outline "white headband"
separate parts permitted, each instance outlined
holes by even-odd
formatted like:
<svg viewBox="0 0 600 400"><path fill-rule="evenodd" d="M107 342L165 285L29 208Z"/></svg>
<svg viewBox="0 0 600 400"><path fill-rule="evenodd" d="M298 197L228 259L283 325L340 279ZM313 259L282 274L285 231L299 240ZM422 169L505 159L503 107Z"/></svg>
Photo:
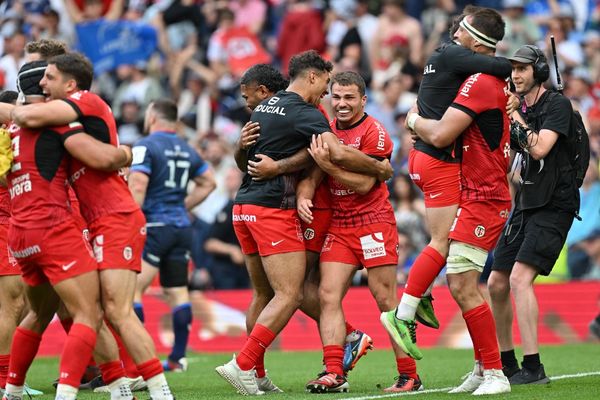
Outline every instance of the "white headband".
<svg viewBox="0 0 600 400"><path fill-rule="evenodd" d="M466 17L462 19L459 25L468 32L470 36L478 42L482 44L487 47L495 49L497 44L498 40L490 37L484 34L475 28L467 22Z"/></svg>

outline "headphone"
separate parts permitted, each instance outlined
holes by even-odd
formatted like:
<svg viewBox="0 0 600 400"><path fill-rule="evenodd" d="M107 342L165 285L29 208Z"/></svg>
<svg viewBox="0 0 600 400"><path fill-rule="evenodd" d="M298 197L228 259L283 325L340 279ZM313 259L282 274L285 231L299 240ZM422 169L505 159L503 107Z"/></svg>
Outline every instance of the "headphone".
<svg viewBox="0 0 600 400"><path fill-rule="evenodd" d="M543 53L538 47L530 45L524 46L528 48L535 54L536 58L533 64L533 77L535 81L539 84L541 84L548 80L550 73L550 69L546 57Z"/></svg>

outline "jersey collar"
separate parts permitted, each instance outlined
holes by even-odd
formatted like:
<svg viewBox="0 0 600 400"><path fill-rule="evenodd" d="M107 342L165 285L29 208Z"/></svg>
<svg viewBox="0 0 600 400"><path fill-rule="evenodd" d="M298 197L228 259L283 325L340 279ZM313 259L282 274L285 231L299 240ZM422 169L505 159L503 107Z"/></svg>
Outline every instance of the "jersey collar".
<svg viewBox="0 0 600 400"><path fill-rule="evenodd" d="M340 128L339 127L338 122L336 117L336 129L341 131L342 130L349 130L353 129L361 124L368 116L366 112L365 112L362 118L358 121L349 127L344 129Z"/></svg>

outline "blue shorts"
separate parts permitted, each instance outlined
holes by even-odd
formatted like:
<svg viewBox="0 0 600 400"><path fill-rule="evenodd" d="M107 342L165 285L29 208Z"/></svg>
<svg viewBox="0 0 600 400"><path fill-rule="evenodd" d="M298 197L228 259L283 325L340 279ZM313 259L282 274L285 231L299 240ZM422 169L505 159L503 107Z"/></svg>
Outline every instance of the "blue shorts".
<svg viewBox="0 0 600 400"><path fill-rule="evenodd" d="M148 223L147 228L147 238L142 257L144 261L160 269L160 282L163 287L176 287L187 286L188 278L188 262L189 262L192 237L192 227L177 227L170 225L154 226Z"/></svg>

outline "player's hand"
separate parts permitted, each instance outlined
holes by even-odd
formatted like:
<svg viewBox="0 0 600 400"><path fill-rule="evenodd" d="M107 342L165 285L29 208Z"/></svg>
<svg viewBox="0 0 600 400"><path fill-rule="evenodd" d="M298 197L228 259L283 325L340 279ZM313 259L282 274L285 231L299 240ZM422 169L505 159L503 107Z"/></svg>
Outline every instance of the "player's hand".
<svg viewBox="0 0 600 400"><path fill-rule="evenodd" d="M124 145L119 145L119 149L123 150L125 152L126 156L126 160L127 160L124 166L125 167L130 167L133 159L133 156L132 151L130 146Z"/></svg>
<svg viewBox="0 0 600 400"><path fill-rule="evenodd" d="M310 148L308 149L309 153L315 161L322 169L327 170L327 168L332 163L330 159L329 146L325 143L320 135L313 135L312 138Z"/></svg>
<svg viewBox="0 0 600 400"><path fill-rule="evenodd" d="M409 130L411 137L411 142L413 146L413 147L420 138L417 134L416 132Z"/></svg>
<svg viewBox="0 0 600 400"><path fill-rule="evenodd" d="M235 246L235 248L231 253L230 257L232 262L238 265L244 265L245 261L244 255L239 247Z"/></svg>
<svg viewBox="0 0 600 400"><path fill-rule="evenodd" d="M297 200L297 210L300 217L303 221L309 224L313 222L313 217L311 209L313 206L312 200L307 198L299 197Z"/></svg>
<svg viewBox="0 0 600 400"><path fill-rule="evenodd" d="M393 175L393 169L389 160L385 159L379 162L379 171L377 177L378 180L382 182L386 181L392 177Z"/></svg>
<svg viewBox="0 0 600 400"><path fill-rule="evenodd" d="M268 156L261 154L256 154L255 157L260 161L248 161L247 171L249 175L253 177L253 180L258 181L271 179L280 174L279 169L277 162L272 159Z"/></svg>
<svg viewBox="0 0 600 400"><path fill-rule="evenodd" d="M517 111L520 106L520 98L511 92L507 92L508 96L506 108L506 111L509 116L514 112Z"/></svg>
<svg viewBox="0 0 600 400"><path fill-rule="evenodd" d="M247 150L251 146L255 144L259 136L260 127L258 122L248 121L250 122L246 123L242 129L240 139L240 149Z"/></svg>

